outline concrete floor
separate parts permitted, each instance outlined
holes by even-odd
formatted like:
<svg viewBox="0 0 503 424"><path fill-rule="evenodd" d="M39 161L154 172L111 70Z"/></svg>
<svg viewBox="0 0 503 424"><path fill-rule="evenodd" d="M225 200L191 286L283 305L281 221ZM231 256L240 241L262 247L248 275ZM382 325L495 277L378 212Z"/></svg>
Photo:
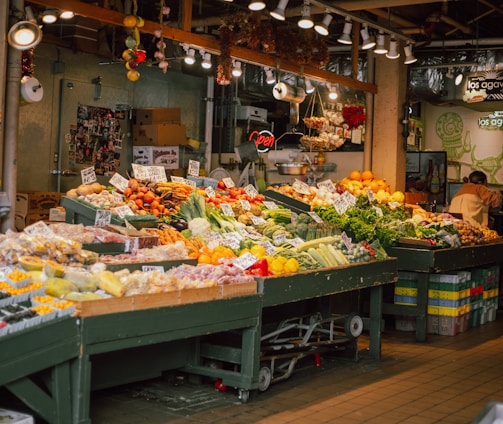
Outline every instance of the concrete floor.
<svg viewBox="0 0 503 424"><path fill-rule="evenodd" d="M91 405L92 424L106 424L223 423L228 424L269 423L280 424L287 423L304 424L320 423L355 424L361 423L406 424L456 424L472 422L490 401L503 402L503 311L499 310L496 320L453 336L429 335L426 343L416 343L414 333L387 329L383 334L382 359L378 362L368 356L368 339L364 334L359 341L359 360L355 362L328 355L322 356L320 366L316 367L312 357L303 361L288 380L271 385L267 391L253 395L247 404L243 404L238 400L237 391L232 388L225 392L216 391L210 381L200 385L173 377L134 384L93 393Z"/></svg>

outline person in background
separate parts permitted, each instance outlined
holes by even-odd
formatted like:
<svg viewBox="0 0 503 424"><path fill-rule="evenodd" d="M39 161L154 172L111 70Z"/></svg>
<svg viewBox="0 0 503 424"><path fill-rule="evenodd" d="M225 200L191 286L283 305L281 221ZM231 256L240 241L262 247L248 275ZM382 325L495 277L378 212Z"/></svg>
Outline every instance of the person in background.
<svg viewBox="0 0 503 424"><path fill-rule="evenodd" d="M465 183L452 198L449 208L449 212L462 214L464 220L477 227L489 227L489 208L501 208L503 201L503 194L499 191L492 191L487 188L487 177L482 171L473 171L468 177L463 179Z"/></svg>

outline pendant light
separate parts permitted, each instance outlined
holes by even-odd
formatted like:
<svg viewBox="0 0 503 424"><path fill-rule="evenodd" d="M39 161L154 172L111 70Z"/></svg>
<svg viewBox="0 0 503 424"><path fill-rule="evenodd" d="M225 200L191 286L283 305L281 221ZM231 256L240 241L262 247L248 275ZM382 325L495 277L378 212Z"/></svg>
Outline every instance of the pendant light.
<svg viewBox="0 0 503 424"><path fill-rule="evenodd" d="M388 53L386 53L386 57L389 59L396 59L400 57L400 53L398 53L397 48L397 41L392 37L390 40L390 45Z"/></svg>
<svg viewBox="0 0 503 424"><path fill-rule="evenodd" d="M360 32L362 37L362 44L361 49L366 50L373 48L376 44L376 42L369 36L368 29L368 25L363 23L363 27Z"/></svg>
<svg viewBox="0 0 503 424"><path fill-rule="evenodd" d="M285 19L285 10L288 4L289 0L280 0L275 10L271 11L270 14L272 17L278 20L284 21Z"/></svg>
<svg viewBox="0 0 503 424"><path fill-rule="evenodd" d="M404 64L411 64L416 62L417 60L414 55L412 51L412 47L410 44L406 44L408 45L404 46L405 59Z"/></svg>
<svg viewBox="0 0 503 424"><path fill-rule="evenodd" d="M265 2L261 1L253 1L253 0L249 2L248 8L253 11L258 11L263 10L266 6Z"/></svg>
<svg viewBox="0 0 503 424"><path fill-rule="evenodd" d="M379 31L378 35L377 36L377 41L376 46L374 50L374 53L379 54L384 54L388 53L388 49L386 48L385 41L385 35L383 31Z"/></svg>
<svg viewBox="0 0 503 424"><path fill-rule="evenodd" d="M240 77L242 74L241 62L239 61L234 61L234 65L232 71L232 75L235 77Z"/></svg>
<svg viewBox="0 0 503 424"><path fill-rule="evenodd" d="M304 5L303 5L301 18L298 22L298 26L303 29L309 29L313 27L314 23L311 17L310 8L310 4L309 0L304 0Z"/></svg>
<svg viewBox="0 0 503 424"><path fill-rule="evenodd" d="M327 13L325 13L324 17L321 23L319 23L314 26L315 31L321 35L326 36L329 34L328 28L333 18L331 14Z"/></svg>
<svg viewBox="0 0 503 424"><path fill-rule="evenodd" d="M343 28L343 32L339 38L337 40L339 43L348 45L352 44L351 33L352 27L352 23L351 18L347 17Z"/></svg>

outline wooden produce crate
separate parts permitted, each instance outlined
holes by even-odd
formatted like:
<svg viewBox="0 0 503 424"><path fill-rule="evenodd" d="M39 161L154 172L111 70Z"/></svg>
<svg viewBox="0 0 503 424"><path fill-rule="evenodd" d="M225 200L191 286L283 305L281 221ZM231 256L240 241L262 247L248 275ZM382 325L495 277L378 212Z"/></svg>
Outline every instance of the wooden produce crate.
<svg viewBox="0 0 503 424"><path fill-rule="evenodd" d="M280 206L288 208L297 213L306 213L311 210L311 206L308 204L292 198L281 193L277 192L273 190L267 190L263 193L266 199L266 200L273 201Z"/></svg>
<svg viewBox="0 0 503 424"><path fill-rule="evenodd" d="M222 286L177 290L169 292L152 294L141 294L133 296L126 296L118 298L111 298L79 302L77 304L76 315L83 317L103 315L121 312L135 311L203 302L208 302L216 300L251 295L257 293L257 282L252 283L236 284L230 284Z"/></svg>

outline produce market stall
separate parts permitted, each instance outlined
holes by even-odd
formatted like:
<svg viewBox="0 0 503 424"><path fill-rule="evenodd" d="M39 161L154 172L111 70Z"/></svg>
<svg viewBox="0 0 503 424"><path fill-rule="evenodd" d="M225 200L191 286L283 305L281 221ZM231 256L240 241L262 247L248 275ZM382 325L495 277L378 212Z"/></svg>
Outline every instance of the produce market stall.
<svg viewBox="0 0 503 424"><path fill-rule="evenodd" d="M498 265L502 262L503 254L503 243L499 241L482 245L472 246L464 246L457 248L432 249L404 247L388 247L388 253L392 256L397 258L398 270L417 273L417 305L383 304L383 314L416 316L416 339L421 342L426 341L427 330L428 291L430 287L431 275L435 274L446 273L489 265Z"/></svg>

